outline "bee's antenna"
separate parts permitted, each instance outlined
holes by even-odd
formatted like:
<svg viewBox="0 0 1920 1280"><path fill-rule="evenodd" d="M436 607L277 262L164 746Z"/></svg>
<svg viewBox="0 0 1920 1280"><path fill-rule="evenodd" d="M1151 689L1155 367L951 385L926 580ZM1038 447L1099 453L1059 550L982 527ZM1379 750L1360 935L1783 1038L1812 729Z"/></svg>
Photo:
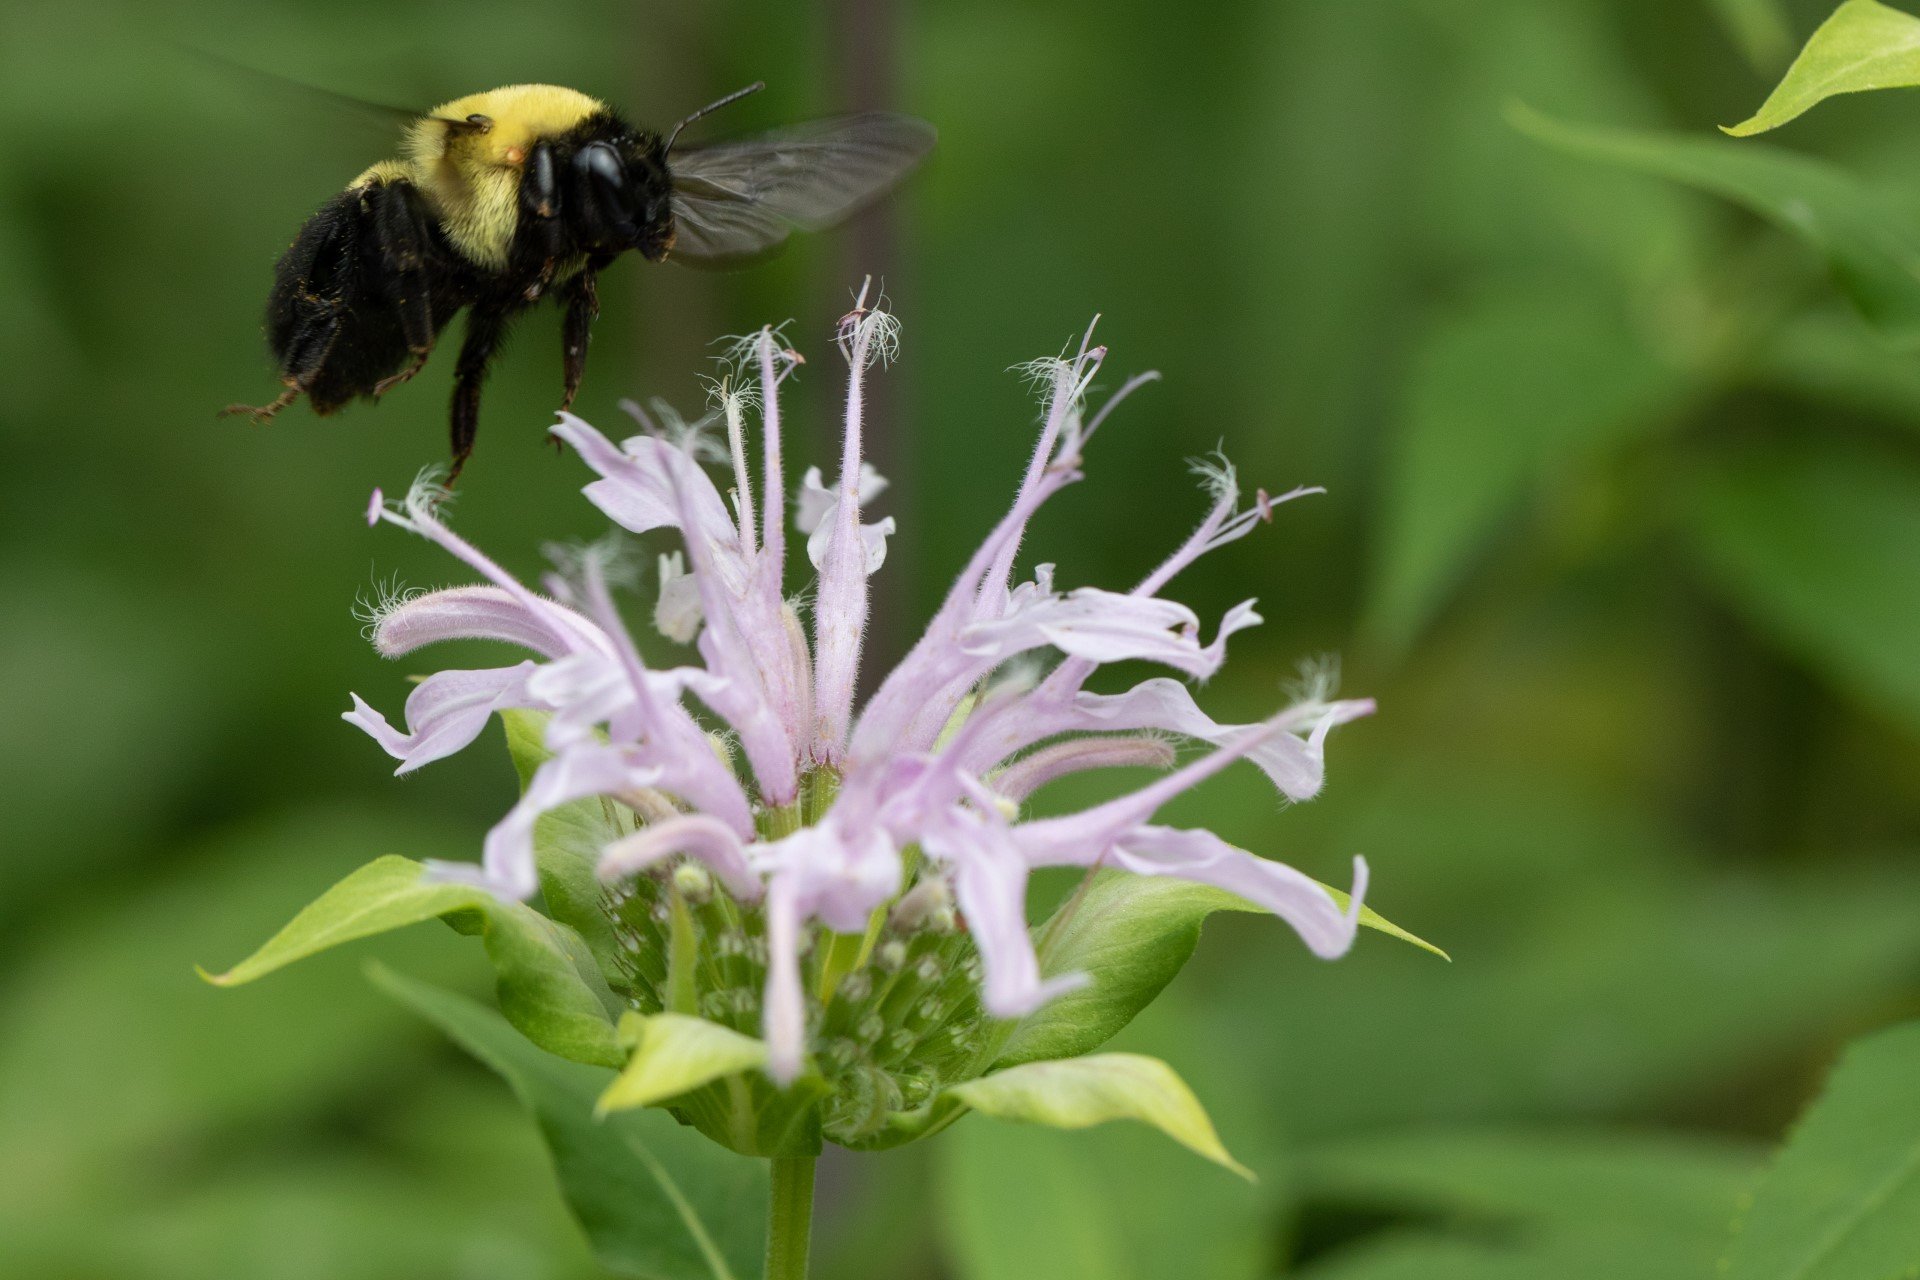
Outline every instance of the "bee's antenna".
<svg viewBox="0 0 1920 1280"><path fill-rule="evenodd" d="M703 107L679 121L668 136L664 150L670 152L683 129L711 113L732 103L762 90L766 87L764 81L757 81L717 100Z"/></svg>

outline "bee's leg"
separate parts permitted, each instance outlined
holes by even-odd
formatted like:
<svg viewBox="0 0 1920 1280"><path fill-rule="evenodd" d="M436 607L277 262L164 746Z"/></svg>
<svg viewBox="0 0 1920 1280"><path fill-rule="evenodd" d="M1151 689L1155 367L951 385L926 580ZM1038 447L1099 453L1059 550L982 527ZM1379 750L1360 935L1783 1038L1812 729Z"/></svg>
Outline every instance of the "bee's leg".
<svg viewBox="0 0 1920 1280"><path fill-rule="evenodd" d="M263 405L230 404L218 411L217 417L248 416L255 425L266 425L283 409L292 404L301 393L299 386L289 380L284 390L272 401Z"/></svg>
<svg viewBox="0 0 1920 1280"><path fill-rule="evenodd" d="M532 148L525 161L519 192L519 224L525 235L532 260L522 259L533 275L522 296L529 302L536 301L550 285L562 250L561 198L552 146L541 142Z"/></svg>
<svg viewBox="0 0 1920 1280"><path fill-rule="evenodd" d="M405 368L377 382L370 393L376 398L416 375L425 365L433 347L436 333L427 270L428 236L425 211L410 183L392 183L373 186L367 191L373 234L385 271L387 301L396 309L412 358Z"/></svg>
<svg viewBox="0 0 1920 1280"><path fill-rule="evenodd" d="M491 359L506 331L509 313L495 306L477 305L468 313L463 344L457 360L450 411L451 465L448 483L457 478L473 450L477 432L482 385Z"/></svg>
<svg viewBox="0 0 1920 1280"><path fill-rule="evenodd" d="M576 396L584 376L592 326L598 315L596 263L591 262L562 285L562 300L565 310L562 329L563 349L563 397L560 407L562 411L569 409Z"/></svg>

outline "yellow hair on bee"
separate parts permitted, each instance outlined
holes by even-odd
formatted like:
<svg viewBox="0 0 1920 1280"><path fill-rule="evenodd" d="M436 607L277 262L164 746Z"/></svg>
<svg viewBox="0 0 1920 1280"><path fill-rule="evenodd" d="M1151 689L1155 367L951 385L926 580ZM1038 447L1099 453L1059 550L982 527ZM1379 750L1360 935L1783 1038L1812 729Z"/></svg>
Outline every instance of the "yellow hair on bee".
<svg viewBox="0 0 1920 1280"><path fill-rule="evenodd" d="M525 83L465 96L441 105L410 127L404 145L406 160L376 165L355 181L357 186L404 176L412 180L434 208L451 243L462 255L483 268L503 269L517 225L519 188L523 163L536 142L566 133L591 115L608 110L604 103L588 95L560 86ZM488 123L470 127L468 119L483 116Z"/></svg>

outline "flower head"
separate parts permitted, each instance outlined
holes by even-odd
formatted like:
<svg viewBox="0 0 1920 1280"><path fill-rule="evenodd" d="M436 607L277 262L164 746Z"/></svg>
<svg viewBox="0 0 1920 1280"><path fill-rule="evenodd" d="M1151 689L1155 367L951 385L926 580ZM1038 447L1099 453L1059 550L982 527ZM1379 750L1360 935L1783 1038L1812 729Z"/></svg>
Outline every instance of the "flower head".
<svg viewBox="0 0 1920 1280"><path fill-rule="evenodd" d="M1024 536L1035 511L1080 477L1086 443L1137 378L1088 420L1084 401L1106 352L1084 339L1072 355L1026 366L1044 407L1036 443L1011 504L957 576L921 638L861 705L855 692L868 614L868 578L881 567L894 522L866 512L886 484L862 459L863 379L898 346L899 322L862 299L835 335L848 373L844 440L832 482L808 469L792 513L816 576L808 618L785 593L787 502L778 392L801 360L770 327L733 343L715 395L726 438L724 489L703 466L699 431L647 431L617 443L569 413L552 429L597 475L584 492L615 524L634 534L673 530L681 546L660 558L654 624L669 640L694 644L696 663L651 667L615 609L606 554L578 553L534 592L452 531L430 480L370 514L435 542L473 569L480 582L386 601L369 628L378 650L391 657L455 637L501 640L527 655L503 667L438 671L413 689L400 730L356 696L347 715L409 771L470 744L496 710L544 711L549 757L486 839L480 864L436 864L434 873L519 899L537 889L533 827L544 812L588 796L609 800L629 832L600 851L599 870L630 966L628 993L644 1012L674 1006L765 1037L770 1075L784 1085L813 1062L851 1098L831 1123L857 1128L863 1087L878 1107L908 1104L975 1053L984 1021L1021 1016L1082 981L1078 974L1044 977L1024 915L1028 875L1042 866L1109 867L1218 885L1281 916L1318 956L1339 956L1353 940L1367 870L1359 859L1347 907L1293 868L1236 849L1209 831L1155 824L1166 801L1244 758L1291 801L1319 791L1328 731L1373 709L1369 701L1332 701L1322 680L1260 721L1222 724L1202 710L1181 678L1159 675L1118 693L1090 693L1087 681L1102 664L1141 660L1200 681L1222 666L1228 636L1261 620L1248 599L1211 626L1162 592L1192 562L1271 519L1274 507L1309 490L1243 500L1233 468L1220 458L1199 465L1209 506L1193 533L1130 591L1060 587L1047 563L1015 576ZM1163 768L1157 782L1077 814L1023 818L1026 797L1066 773L1117 766ZM696 927L713 952L695 984L671 990L668 957L677 937ZM758 417L758 487L748 425Z"/></svg>

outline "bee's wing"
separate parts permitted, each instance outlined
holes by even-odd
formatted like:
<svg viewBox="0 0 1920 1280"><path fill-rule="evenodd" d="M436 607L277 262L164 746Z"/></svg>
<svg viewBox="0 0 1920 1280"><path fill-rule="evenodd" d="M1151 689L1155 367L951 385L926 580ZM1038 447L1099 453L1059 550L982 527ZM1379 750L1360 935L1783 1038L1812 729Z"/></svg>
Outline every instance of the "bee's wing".
<svg viewBox="0 0 1920 1280"><path fill-rule="evenodd" d="M795 229L816 230L836 223L895 184L932 148L936 131L925 121L901 115L869 113L815 121L737 141L675 151L668 162L673 181L672 209L676 228L673 255L701 262L723 262L750 257L775 247Z"/></svg>

